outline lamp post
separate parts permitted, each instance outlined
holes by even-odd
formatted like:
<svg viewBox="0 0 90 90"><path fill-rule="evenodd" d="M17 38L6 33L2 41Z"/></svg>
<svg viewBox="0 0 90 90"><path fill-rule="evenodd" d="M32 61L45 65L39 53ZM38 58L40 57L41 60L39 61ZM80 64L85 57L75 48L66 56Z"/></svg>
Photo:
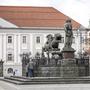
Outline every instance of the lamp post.
<svg viewBox="0 0 90 90"><path fill-rule="evenodd" d="M4 76L3 75L3 62L1 58L0 65L0 77Z"/></svg>

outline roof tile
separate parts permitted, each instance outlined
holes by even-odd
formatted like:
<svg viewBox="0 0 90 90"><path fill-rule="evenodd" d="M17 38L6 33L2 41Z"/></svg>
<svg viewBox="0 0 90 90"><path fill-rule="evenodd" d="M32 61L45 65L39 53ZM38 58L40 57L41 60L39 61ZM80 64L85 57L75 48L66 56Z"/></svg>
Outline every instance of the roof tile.
<svg viewBox="0 0 90 90"><path fill-rule="evenodd" d="M19 27L59 27L63 28L64 24L66 19L69 18L69 17L60 12L52 7L31 7L27 6L29 7L21 6L0 6L0 17L5 19L6 20L7 20L12 23L18 26ZM73 20L72 19L72 23L74 28L78 28L80 25L79 23Z"/></svg>

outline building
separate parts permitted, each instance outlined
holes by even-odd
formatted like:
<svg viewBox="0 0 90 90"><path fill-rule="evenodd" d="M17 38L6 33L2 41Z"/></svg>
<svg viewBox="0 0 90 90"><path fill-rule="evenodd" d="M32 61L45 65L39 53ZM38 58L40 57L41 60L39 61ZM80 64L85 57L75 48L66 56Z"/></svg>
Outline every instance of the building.
<svg viewBox="0 0 90 90"><path fill-rule="evenodd" d="M36 53L36 52L40 52L41 53L42 46L44 46L44 44L46 41L46 37L48 34L52 34L59 33L62 35L62 41L60 44L60 49L62 49L64 45L64 36L65 32L64 31L64 27L63 27L65 22L68 17L69 19L69 17L60 12L54 8L52 7L31 7L13 6L0 6L0 53L0 60L1 58L4 62L4 66L3 73L4 71L4 76L11 75L13 71L16 71L16 75L21 76L22 74L22 63L21 59L20 54L27 52L31 52L33 57ZM72 20L73 28L74 37L73 38L73 49L74 47L77 53L80 48L80 46L78 43L81 41L79 40L80 34L76 34L78 33L77 31L81 26L79 23L74 20Z"/></svg>
<svg viewBox="0 0 90 90"><path fill-rule="evenodd" d="M84 48L85 46L85 53L86 51L89 55L90 53L90 19L89 22L88 28L86 28L86 36L85 43Z"/></svg>
<svg viewBox="0 0 90 90"><path fill-rule="evenodd" d="M90 29L88 28L86 28L87 34L86 33L85 45L85 50L89 55L90 53Z"/></svg>

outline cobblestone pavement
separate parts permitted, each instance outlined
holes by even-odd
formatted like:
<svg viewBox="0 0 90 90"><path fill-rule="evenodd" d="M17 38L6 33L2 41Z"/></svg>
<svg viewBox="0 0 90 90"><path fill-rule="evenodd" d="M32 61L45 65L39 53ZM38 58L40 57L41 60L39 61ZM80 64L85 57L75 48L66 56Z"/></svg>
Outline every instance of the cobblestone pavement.
<svg viewBox="0 0 90 90"><path fill-rule="evenodd" d="M46 85L48 84L44 85L45 84L39 85L17 85L9 83L2 81L0 81L0 90L90 90L90 84L52 84Z"/></svg>

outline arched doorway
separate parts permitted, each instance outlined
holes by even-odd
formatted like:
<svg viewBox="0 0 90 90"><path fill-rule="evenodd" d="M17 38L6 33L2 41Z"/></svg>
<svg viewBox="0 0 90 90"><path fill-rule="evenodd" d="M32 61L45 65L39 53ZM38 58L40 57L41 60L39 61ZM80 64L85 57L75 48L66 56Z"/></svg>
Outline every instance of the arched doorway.
<svg viewBox="0 0 90 90"><path fill-rule="evenodd" d="M13 73L13 69L12 68L8 68L7 72L8 74L12 74Z"/></svg>

